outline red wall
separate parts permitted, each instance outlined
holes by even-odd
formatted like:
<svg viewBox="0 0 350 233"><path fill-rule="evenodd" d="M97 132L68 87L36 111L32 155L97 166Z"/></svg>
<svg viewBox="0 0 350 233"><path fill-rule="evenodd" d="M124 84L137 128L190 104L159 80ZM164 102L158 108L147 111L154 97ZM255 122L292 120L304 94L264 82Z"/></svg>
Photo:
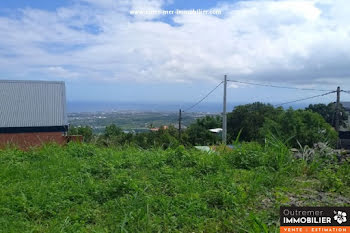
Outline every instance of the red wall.
<svg viewBox="0 0 350 233"><path fill-rule="evenodd" d="M22 149L27 149L31 147L34 147L39 146L46 143L53 142L62 145L66 144L67 140L65 136L64 137L62 132L40 132L36 133L16 133L0 134L0 147L4 147L9 144L15 145Z"/></svg>

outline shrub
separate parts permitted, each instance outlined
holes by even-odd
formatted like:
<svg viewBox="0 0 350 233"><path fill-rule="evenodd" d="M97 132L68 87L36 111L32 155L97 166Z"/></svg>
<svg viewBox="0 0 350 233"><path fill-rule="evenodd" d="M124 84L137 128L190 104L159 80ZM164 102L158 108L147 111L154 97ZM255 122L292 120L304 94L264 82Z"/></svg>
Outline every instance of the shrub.
<svg viewBox="0 0 350 233"><path fill-rule="evenodd" d="M236 149L226 153L225 156L227 160L232 166L243 169L249 169L264 165L263 164L263 161L265 156L266 156L264 151L261 145L257 143L251 142L253 143L242 143L242 145Z"/></svg>
<svg viewBox="0 0 350 233"><path fill-rule="evenodd" d="M68 135L79 135L83 136L83 141L86 142L91 142L93 138L94 137L92 128L89 126L80 126L76 127L74 126L70 126L68 131Z"/></svg>
<svg viewBox="0 0 350 233"><path fill-rule="evenodd" d="M194 155L189 153L185 148L184 146L179 146L174 150L168 150L168 157L166 160L166 162L167 164L175 167L180 166L188 167L192 167L196 165L196 161Z"/></svg>
<svg viewBox="0 0 350 233"><path fill-rule="evenodd" d="M339 169L337 171L336 175L341 179L344 184L345 185L349 187L350 187L350 165L349 161L346 162L340 165Z"/></svg>
<svg viewBox="0 0 350 233"><path fill-rule="evenodd" d="M96 149L97 149L94 145L90 144L82 143L84 144L79 144L74 142L70 142L67 146L67 153L74 157L87 157L94 156L96 153Z"/></svg>
<svg viewBox="0 0 350 233"><path fill-rule="evenodd" d="M329 169L324 169L319 173L318 177L321 183L320 185L320 189L323 191L331 191L335 192L340 190L344 185L341 179L341 177L338 177L338 173L337 175L333 170Z"/></svg>

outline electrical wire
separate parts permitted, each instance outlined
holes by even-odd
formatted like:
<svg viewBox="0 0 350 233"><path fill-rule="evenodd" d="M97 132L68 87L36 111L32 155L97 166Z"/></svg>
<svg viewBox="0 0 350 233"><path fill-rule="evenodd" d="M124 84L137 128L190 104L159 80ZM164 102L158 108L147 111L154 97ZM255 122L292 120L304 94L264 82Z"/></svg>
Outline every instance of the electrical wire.
<svg viewBox="0 0 350 233"><path fill-rule="evenodd" d="M320 97L328 95L337 92L335 91L327 90L323 89L305 88L282 86L266 84L250 82L241 81L237 80L227 80L227 82L231 82L244 84L251 85L267 87L296 90L311 91L326 91L328 92L320 95L318 95L309 97L296 100L287 102L281 104L277 104L274 106L280 106L293 103L311 99ZM186 112L192 109L198 105L202 102L220 86L223 82L222 80L214 89L213 88L210 92L197 102L184 110L181 112ZM340 92L344 92L350 95L350 91L347 91L343 90Z"/></svg>
<svg viewBox="0 0 350 233"><path fill-rule="evenodd" d="M350 91L341 90L341 92L343 92L349 94L350 94Z"/></svg>
<svg viewBox="0 0 350 233"><path fill-rule="evenodd" d="M229 82L239 83L243 84L259 86L268 87L278 88L285 89L299 90L308 91L332 91L330 90L317 89L309 88L300 88L294 87L282 86L266 84L257 83L249 82L234 80L226 80Z"/></svg>
<svg viewBox="0 0 350 233"><path fill-rule="evenodd" d="M186 112L191 109L195 107L203 101L218 88L223 82L223 81L221 82L212 90L205 96L200 100L196 103L192 105L183 111L181 112Z"/></svg>
<svg viewBox="0 0 350 233"><path fill-rule="evenodd" d="M314 96L309 97L296 100L283 103L279 104L274 105L276 106L282 106L284 105L293 103L302 101L311 99L320 97L328 95L334 93L336 93L336 91L333 91L329 92L322 94Z"/></svg>

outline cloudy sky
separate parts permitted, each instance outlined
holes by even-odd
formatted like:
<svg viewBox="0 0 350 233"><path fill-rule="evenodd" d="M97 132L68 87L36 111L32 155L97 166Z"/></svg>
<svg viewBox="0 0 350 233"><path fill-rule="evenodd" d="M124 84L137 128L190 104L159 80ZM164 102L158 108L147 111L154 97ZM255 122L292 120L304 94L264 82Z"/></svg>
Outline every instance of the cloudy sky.
<svg viewBox="0 0 350 233"><path fill-rule="evenodd" d="M69 101L170 101L182 103L193 102L203 96L220 82L226 73L231 79L280 85L327 89L335 90L338 84L344 89L350 89L350 0L277 0L273 1L257 0L248 1L156 0L64 0L58 1L36 0L0 1L0 79L19 79L62 80L66 81ZM229 101L247 102L256 101L287 101L319 94L319 92L291 91L235 84L231 83L229 87ZM129 11L155 11L183 9L220 10L220 15L198 14L146 14L132 15ZM207 101L221 101L222 89L218 89ZM334 96L319 98L319 101L333 101ZM350 100L350 96L344 95L344 100Z"/></svg>

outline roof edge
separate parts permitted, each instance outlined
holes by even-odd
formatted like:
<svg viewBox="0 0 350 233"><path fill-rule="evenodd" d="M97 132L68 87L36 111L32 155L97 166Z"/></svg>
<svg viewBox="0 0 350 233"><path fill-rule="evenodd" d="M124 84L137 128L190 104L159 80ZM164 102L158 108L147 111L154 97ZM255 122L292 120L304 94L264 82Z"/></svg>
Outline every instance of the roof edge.
<svg viewBox="0 0 350 233"><path fill-rule="evenodd" d="M68 125L64 125L62 126L48 126L30 127L0 127L0 134L21 133L31 133L50 132L67 132L68 130Z"/></svg>
<svg viewBox="0 0 350 233"><path fill-rule="evenodd" d="M44 83L61 84L65 84L65 82L63 81L56 81L40 80L1 80L0 78L0 83Z"/></svg>

